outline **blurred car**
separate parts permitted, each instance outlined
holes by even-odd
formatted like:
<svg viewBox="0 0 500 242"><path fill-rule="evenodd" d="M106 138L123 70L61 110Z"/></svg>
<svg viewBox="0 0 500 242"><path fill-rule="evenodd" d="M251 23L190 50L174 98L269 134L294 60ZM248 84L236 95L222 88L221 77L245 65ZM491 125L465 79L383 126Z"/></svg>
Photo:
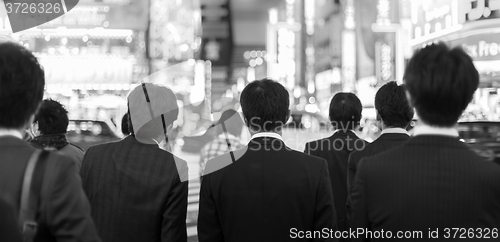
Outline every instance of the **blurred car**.
<svg viewBox="0 0 500 242"><path fill-rule="evenodd" d="M290 118L287 123L283 128L282 132L282 136L284 141L287 146L293 149L300 151L304 151L306 143L312 141L324 138L331 136L333 132L333 128L328 119L323 116L319 113L316 113L305 111L292 110Z"/></svg>
<svg viewBox="0 0 500 242"><path fill-rule="evenodd" d="M469 145L473 150L488 161L495 162L500 165L500 122L486 121L467 121L465 122L459 122L458 127L459 135L462 141Z"/></svg>
<svg viewBox="0 0 500 242"><path fill-rule="evenodd" d="M89 120L69 120L67 136L68 141L80 147L85 150L92 146L100 144L119 140L121 136L114 131L109 124L103 121Z"/></svg>

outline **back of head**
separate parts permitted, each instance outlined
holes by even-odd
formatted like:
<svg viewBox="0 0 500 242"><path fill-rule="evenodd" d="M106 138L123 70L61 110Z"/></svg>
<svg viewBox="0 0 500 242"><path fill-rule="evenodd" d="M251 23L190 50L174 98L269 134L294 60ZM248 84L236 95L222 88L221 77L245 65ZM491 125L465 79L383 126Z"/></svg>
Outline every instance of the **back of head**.
<svg viewBox="0 0 500 242"><path fill-rule="evenodd" d="M35 113L43 97L43 93L45 82L44 71L33 54L22 46L16 43L5 42L0 44L0 128L15 129L23 128L23 127Z"/></svg>
<svg viewBox="0 0 500 242"><path fill-rule="evenodd" d="M156 139L166 134L164 128L171 126L178 116L178 110L177 99L172 90L164 86L147 83L135 87L131 92L128 97L129 118L131 131L138 141L149 144L154 144L155 142L151 139Z"/></svg>
<svg viewBox="0 0 500 242"><path fill-rule="evenodd" d="M37 113L35 116L34 122L38 124L38 128L41 134L45 135L60 134L66 134L69 121L68 118L68 113L61 103L51 99L43 100Z"/></svg>
<svg viewBox="0 0 500 242"><path fill-rule="evenodd" d="M361 120L362 106L361 102L355 94L351 93L342 93L342 92L334 95L331 101L329 110L329 114L330 120L334 128L337 129L348 130L355 129Z"/></svg>
<svg viewBox="0 0 500 242"><path fill-rule="evenodd" d="M384 84L377 92L375 98L375 107L379 116L382 120L386 127L393 128L406 128L411 121L414 115L413 109L408 102L406 97L405 90L404 86L398 85L395 81Z"/></svg>
<svg viewBox="0 0 500 242"><path fill-rule="evenodd" d="M241 134L243 127L244 124L238 112L233 109L229 109L225 111L224 111L221 116L218 122L219 125L224 124L226 131L230 134L235 135L233 136L238 136ZM219 133L223 132L222 127L219 127L218 133Z"/></svg>
<svg viewBox="0 0 500 242"><path fill-rule="evenodd" d="M415 52L408 64L404 76L406 87L410 97L411 104L414 106L419 117L422 121L430 125L442 127L451 127L457 122L460 116L471 101L479 83L479 74L474 66L472 58L465 53L461 48L455 48L451 49L442 43L427 46Z"/></svg>
<svg viewBox="0 0 500 242"><path fill-rule="evenodd" d="M288 91L279 83L273 80L267 79L263 79L252 82L246 86L241 94L240 101L245 120L250 129L256 132L269 132L278 131L287 121L289 113L289 107L290 103Z"/></svg>

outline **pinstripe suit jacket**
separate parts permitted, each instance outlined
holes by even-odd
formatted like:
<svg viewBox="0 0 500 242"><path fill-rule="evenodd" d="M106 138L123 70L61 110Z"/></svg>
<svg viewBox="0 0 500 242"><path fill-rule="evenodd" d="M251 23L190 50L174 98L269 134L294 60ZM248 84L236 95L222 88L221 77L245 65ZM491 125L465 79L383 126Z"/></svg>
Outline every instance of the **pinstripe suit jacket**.
<svg viewBox="0 0 500 242"><path fill-rule="evenodd" d="M187 165L185 161L175 157L169 152L159 149L157 145L151 145L140 143L131 135L120 141L100 145L89 148L84 157L80 173L83 181L83 187L88 197L92 207L92 215L99 233L105 242L154 242L187 241L186 218L188 186L187 177Z"/></svg>
<svg viewBox="0 0 500 242"><path fill-rule="evenodd" d="M458 139L453 137L434 135L422 135L414 137L399 147L372 157L362 159L357 171L352 198L352 205L353 211L352 224L354 228L366 228L376 231L392 231L395 237L397 231L423 231L423 238L427 237L429 229L440 229L439 235L443 238L446 234L445 228L500 228L500 166L492 162L485 161Z"/></svg>

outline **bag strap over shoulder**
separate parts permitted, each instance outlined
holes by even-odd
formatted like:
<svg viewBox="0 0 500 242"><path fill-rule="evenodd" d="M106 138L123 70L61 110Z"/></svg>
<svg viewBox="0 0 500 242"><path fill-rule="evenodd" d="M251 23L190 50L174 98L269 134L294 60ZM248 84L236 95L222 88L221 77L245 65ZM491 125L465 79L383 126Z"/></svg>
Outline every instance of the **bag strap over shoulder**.
<svg viewBox="0 0 500 242"><path fill-rule="evenodd" d="M40 194L46 163L46 158L50 155L48 151L35 150L31 157L26 168L23 180L21 195L21 199L19 219L19 225L24 236L24 241L29 242L33 241L38 225L35 220L40 198Z"/></svg>

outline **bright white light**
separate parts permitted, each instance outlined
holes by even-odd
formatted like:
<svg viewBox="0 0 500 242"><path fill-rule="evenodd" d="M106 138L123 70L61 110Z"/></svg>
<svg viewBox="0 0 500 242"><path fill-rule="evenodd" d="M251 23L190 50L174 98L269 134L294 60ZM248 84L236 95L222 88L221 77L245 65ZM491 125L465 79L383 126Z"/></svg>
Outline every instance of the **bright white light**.
<svg viewBox="0 0 500 242"><path fill-rule="evenodd" d="M246 59L250 59L251 58L250 53L249 51L245 51L244 54L244 58Z"/></svg>
<svg viewBox="0 0 500 242"><path fill-rule="evenodd" d="M256 65L256 61L257 60L254 59L250 60L249 64L251 67L255 67Z"/></svg>
<svg viewBox="0 0 500 242"><path fill-rule="evenodd" d="M82 39L82 41L87 42L89 38L87 37L89 36L83 36Z"/></svg>
<svg viewBox="0 0 500 242"><path fill-rule="evenodd" d="M179 46L179 50L183 52L187 51L189 48L190 47L186 44L183 44Z"/></svg>
<svg viewBox="0 0 500 242"><path fill-rule="evenodd" d="M312 80L308 82L308 92L309 94L313 94L315 91L315 85L314 80L313 82Z"/></svg>
<svg viewBox="0 0 500 242"><path fill-rule="evenodd" d="M132 37L131 36L127 36L126 38L126 42L129 43L133 42L132 41Z"/></svg>
<svg viewBox="0 0 500 242"><path fill-rule="evenodd" d="M190 59L187 61L188 65L193 66L197 63L196 62L194 59Z"/></svg>
<svg viewBox="0 0 500 242"><path fill-rule="evenodd" d="M271 8L268 13L269 15L269 23L274 24L276 24L278 21L278 12L276 8Z"/></svg>
<svg viewBox="0 0 500 242"><path fill-rule="evenodd" d="M310 97L309 99L309 103L314 104L316 100L314 97Z"/></svg>
<svg viewBox="0 0 500 242"><path fill-rule="evenodd" d="M256 58L257 56L257 52L254 50L250 52L251 59L252 58Z"/></svg>
<svg viewBox="0 0 500 242"><path fill-rule="evenodd" d="M247 67L247 81L250 82L255 80L256 79L255 70L253 67L249 67L248 69Z"/></svg>
<svg viewBox="0 0 500 242"><path fill-rule="evenodd" d="M301 94L301 90L300 87L295 87L294 92L294 97L296 98L300 98Z"/></svg>
<svg viewBox="0 0 500 242"><path fill-rule="evenodd" d="M255 61L257 65L262 65L263 63L263 59L260 57L258 57Z"/></svg>
<svg viewBox="0 0 500 242"><path fill-rule="evenodd" d="M50 41L51 38L48 34L46 37L45 35L45 40L48 41Z"/></svg>

